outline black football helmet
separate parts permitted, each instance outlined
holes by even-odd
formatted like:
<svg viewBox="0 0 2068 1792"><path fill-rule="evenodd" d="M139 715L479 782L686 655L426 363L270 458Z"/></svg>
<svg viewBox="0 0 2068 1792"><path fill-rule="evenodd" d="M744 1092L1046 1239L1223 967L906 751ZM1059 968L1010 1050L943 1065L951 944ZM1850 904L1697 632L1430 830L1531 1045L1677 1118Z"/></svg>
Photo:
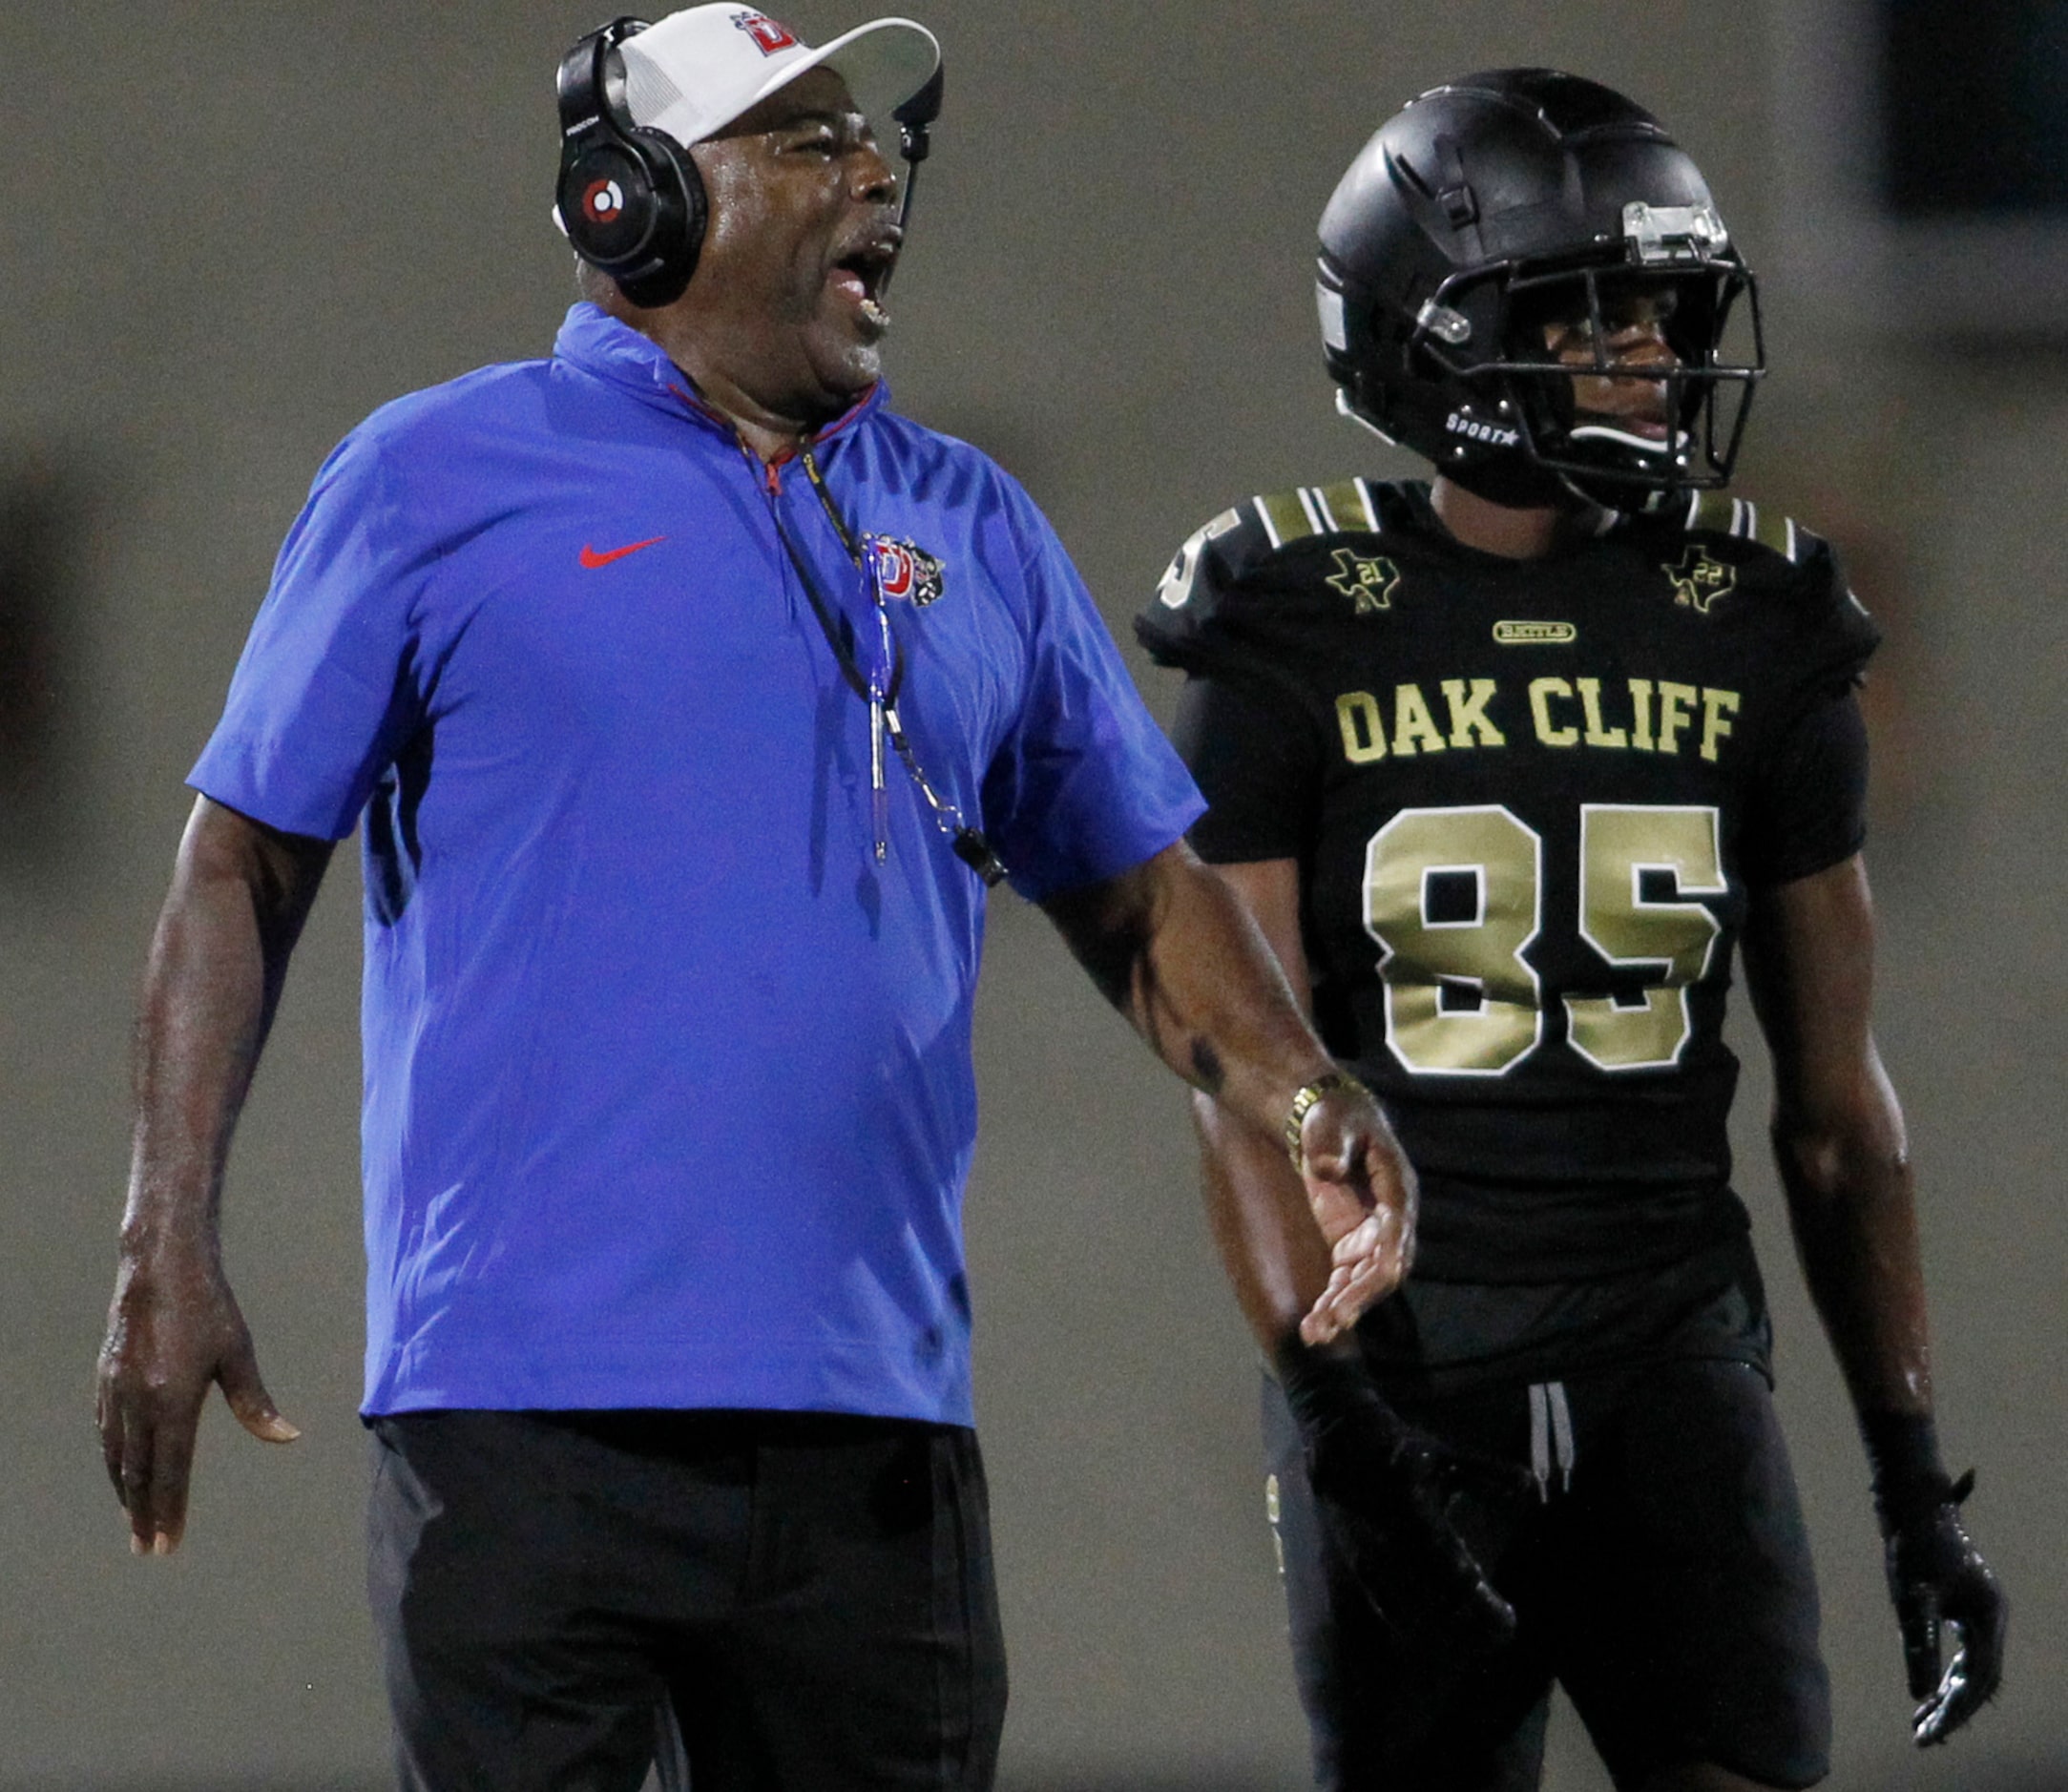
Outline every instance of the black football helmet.
<svg viewBox="0 0 2068 1792"><path fill-rule="evenodd" d="M1321 219L1318 297L1326 361L1342 408L1477 493L1514 506L1585 499L1626 511L1655 507L1673 491L1727 484L1764 361L1755 280L1732 244L1699 169L1649 114L1608 87L1555 71L1521 69L1479 73L1425 93L1379 129L1341 180ZM1662 414L1646 424L1576 404L1576 381L1639 380L1662 387ZM1645 365L1615 359L1610 344L1622 318L1645 319L1671 350ZM1727 359L1723 343L1734 315L1750 352ZM1554 339L1592 345L1592 355L1553 353Z"/></svg>

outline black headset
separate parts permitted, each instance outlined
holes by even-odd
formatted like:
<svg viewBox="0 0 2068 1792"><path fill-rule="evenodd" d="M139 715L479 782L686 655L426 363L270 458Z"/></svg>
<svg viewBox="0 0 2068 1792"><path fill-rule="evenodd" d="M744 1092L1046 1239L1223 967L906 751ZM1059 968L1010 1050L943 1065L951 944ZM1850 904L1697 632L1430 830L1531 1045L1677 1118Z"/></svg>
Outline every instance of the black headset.
<svg viewBox="0 0 2068 1792"><path fill-rule="evenodd" d="M702 180L688 152L661 131L636 125L626 103L621 59L612 66L620 44L648 28L644 20L623 16L579 39L562 59L556 84L562 142L556 195L557 211L571 245L584 261L612 277L631 302L648 308L668 304L682 294L694 273L707 229L709 205ZM901 228L909 216L916 167L930 153L929 129L940 113L945 73L938 65L926 85L893 112L901 135L900 155L909 164L899 219Z"/></svg>
<svg viewBox="0 0 2068 1792"><path fill-rule="evenodd" d="M615 279L629 301L644 308L665 305L680 296L694 271L707 227L708 201L700 177L688 154L664 133L634 124L626 105L621 60L612 67L619 45L647 27L647 21L623 16L581 38L563 58L556 81L562 142L556 198L559 218L578 257Z"/></svg>

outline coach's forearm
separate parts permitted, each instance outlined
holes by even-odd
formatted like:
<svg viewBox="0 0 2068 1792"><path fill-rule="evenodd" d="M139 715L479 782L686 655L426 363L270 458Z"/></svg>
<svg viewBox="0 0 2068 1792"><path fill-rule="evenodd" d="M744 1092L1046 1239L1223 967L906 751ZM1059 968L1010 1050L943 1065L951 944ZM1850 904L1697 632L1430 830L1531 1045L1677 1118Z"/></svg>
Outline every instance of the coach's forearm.
<svg viewBox="0 0 2068 1792"><path fill-rule="evenodd" d="M1051 900L1046 908L1100 989L1174 1072L1267 1136L1278 1137L1298 1090L1331 1070L1331 1059L1298 1008L1285 977L1255 924L1228 888L1180 843L1116 879Z"/></svg>
<svg viewBox="0 0 2068 1792"><path fill-rule="evenodd" d="M190 821L151 948L136 1029L131 1176L123 1226L125 1259L180 1245L214 1251L220 1185L230 1139L282 991L289 958L328 858L328 844L280 835L202 799Z"/></svg>
<svg viewBox="0 0 2068 1792"><path fill-rule="evenodd" d="M1265 1356L1274 1358L1328 1284L1331 1255L1310 1215L1300 1177L1293 1171L1281 1137L1257 1132L1202 1093L1194 1094L1192 1106L1201 1147L1201 1190L1212 1235L1244 1319Z"/></svg>
<svg viewBox="0 0 2068 1792"><path fill-rule="evenodd" d="M200 1409L211 1385L218 1385L244 1428L268 1442L288 1443L299 1433L279 1412L260 1377L250 1334L221 1269L219 1226L219 1192L231 1135L282 989L286 964L330 852L330 844L280 833L202 799L191 819L151 950L137 1031L132 1169L115 1289L96 1369L96 1417L105 1466L127 1515L133 1552L163 1555L178 1548L186 1524L190 1470Z"/></svg>

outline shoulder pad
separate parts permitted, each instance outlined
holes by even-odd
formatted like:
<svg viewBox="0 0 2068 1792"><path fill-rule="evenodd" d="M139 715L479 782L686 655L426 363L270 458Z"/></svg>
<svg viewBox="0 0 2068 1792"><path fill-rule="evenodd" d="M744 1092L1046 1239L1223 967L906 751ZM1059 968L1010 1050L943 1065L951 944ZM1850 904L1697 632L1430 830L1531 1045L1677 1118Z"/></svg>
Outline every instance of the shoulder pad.
<svg viewBox="0 0 2068 1792"><path fill-rule="evenodd" d="M1382 490L1362 477L1247 499L1218 515L1186 540L1136 621L1137 637L1159 663L1195 670L1280 657L1315 619L1315 588L1312 578L1274 576L1288 550L1294 558L1334 536L1376 534L1385 529Z"/></svg>
<svg viewBox="0 0 2068 1792"><path fill-rule="evenodd" d="M1687 533L1712 533L1755 543L1795 565L1807 564L1822 545L1821 539L1770 507L1763 511L1756 503L1717 490L1690 492L1681 527Z"/></svg>
<svg viewBox="0 0 2068 1792"><path fill-rule="evenodd" d="M1761 548L1787 565L1786 577L1765 588L1785 599L1771 625L1787 632L1789 661L1803 677L1820 682L1855 680L1881 639L1880 631L1849 584L1838 555L1829 542L1779 512L1720 491L1692 492L1682 527L1687 534L1720 535L1749 546L1754 562Z"/></svg>
<svg viewBox="0 0 2068 1792"><path fill-rule="evenodd" d="M1235 583L1285 547L1301 540L1338 533L1377 531L1382 526L1371 488L1362 477L1325 486L1298 488L1286 492L1255 496L1224 511L1195 532L1179 551L1158 588L1157 600L1168 610L1180 610L1191 601L1204 570L1208 583L1218 587Z"/></svg>

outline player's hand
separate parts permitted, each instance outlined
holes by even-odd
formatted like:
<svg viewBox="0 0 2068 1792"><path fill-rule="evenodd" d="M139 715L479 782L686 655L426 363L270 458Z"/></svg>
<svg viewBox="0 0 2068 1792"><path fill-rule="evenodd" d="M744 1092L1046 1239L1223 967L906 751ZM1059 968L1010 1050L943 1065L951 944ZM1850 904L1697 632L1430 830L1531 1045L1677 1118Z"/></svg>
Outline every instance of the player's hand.
<svg viewBox="0 0 2068 1792"><path fill-rule="evenodd" d="M2009 1605L1995 1577L1965 1532L1958 1511L1974 1485L1972 1471L1955 1484L1940 1483L1940 1497L1884 1516L1887 1573L1901 1632L1911 1695L1920 1701L1912 1719L1913 1739L1922 1747L1945 1741L1995 1695L2000 1680ZM1950 1626L1958 1639L1951 1659L1942 1665L1942 1638Z"/></svg>
<svg viewBox="0 0 2068 1792"><path fill-rule="evenodd" d="M1322 1345L1346 1334L1368 1309L1397 1288L1412 1264L1418 1197L1413 1174L1372 1095L1359 1085L1347 1084L1326 1092L1308 1111L1302 1125L1302 1173L1310 1207L1332 1255L1328 1283L1300 1325L1302 1339L1311 1345Z"/></svg>
<svg viewBox="0 0 2068 1792"><path fill-rule="evenodd" d="M1302 1433L1309 1479L1323 1523L1376 1613L1391 1627L1452 1660L1467 1661L1501 1646L1514 1635L1514 1610L1493 1586L1452 1520L1457 1500L1476 1477L1508 1478L1498 1465L1472 1465L1399 1417L1372 1386L1360 1363L1345 1352L1314 1350L1291 1340L1277 1352L1280 1376Z"/></svg>
<svg viewBox="0 0 2068 1792"><path fill-rule="evenodd" d="M301 1432L281 1415L261 1380L249 1331L213 1254L196 1249L164 1248L146 1258L124 1257L98 1361L96 1413L107 1471L128 1516L133 1552L168 1554L178 1546L185 1527L190 1470L200 1410L211 1384L219 1384L235 1416L252 1435L275 1443L292 1442Z"/></svg>

